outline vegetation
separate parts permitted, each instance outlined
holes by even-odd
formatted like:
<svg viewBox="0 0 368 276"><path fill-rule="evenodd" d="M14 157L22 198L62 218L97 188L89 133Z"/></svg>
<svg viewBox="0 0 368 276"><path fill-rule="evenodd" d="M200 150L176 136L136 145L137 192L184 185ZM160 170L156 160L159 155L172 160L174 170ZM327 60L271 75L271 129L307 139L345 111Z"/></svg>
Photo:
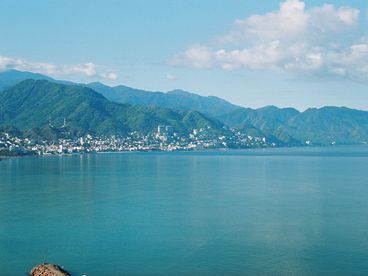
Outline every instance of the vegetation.
<svg viewBox="0 0 368 276"><path fill-rule="evenodd" d="M233 127L243 128L254 127L263 133L266 137L278 140L287 145L299 145L312 144L317 145L340 144L357 144L368 143L368 112L351 109L344 107L336 107L312 108L302 112L289 108L282 109L272 106L255 110L251 109L240 109L234 112L221 116L221 121L226 124Z"/></svg>
<svg viewBox="0 0 368 276"><path fill-rule="evenodd" d="M111 102L101 95L89 88L76 85L66 85L43 80L26 80L0 93L0 125L16 127L21 130L36 133L43 132L48 124L50 119L55 128L62 126L64 118L72 132L76 135L83 135L87 133L95 135L123 135L132 131L139 131L145 133L155 130L159 124L170 125L179 133L189 133L195 128L209 126L214 129L220 129L222 124L195 111L176 111L164 108L121 104Z"/></svg>
<svg viewBox="0 0 368 276"><path fill-rule="evenodd" d="M237 128L254 137L266 137L268 141L273 141L277 144L292 146L310 144L318 145L337 144L359 144L368 142L368 112L339 107L312 108L302 112L292 108L278 108L273 105L258 109L242 108L216 97L205 97L179 90L175 90L167 93L146 91L123 86L110 87L97 82L86 85L54 80L49 77L33 73L11 70L0 74L0 130L6 128L8 132L20 130L31 136L57 137L61 135L58 130L47 128L49 117L55 126L61 126L65 117L70 131L76 136L88 133L95 135L104 135L123 134L135 130L145 133L152 131L160 124L165 125L171 125L177 132L187 133L196 128L203 128L208 126L219 133L224 131L224 126ZM30 78L36 80L24 80Z"/></svg>

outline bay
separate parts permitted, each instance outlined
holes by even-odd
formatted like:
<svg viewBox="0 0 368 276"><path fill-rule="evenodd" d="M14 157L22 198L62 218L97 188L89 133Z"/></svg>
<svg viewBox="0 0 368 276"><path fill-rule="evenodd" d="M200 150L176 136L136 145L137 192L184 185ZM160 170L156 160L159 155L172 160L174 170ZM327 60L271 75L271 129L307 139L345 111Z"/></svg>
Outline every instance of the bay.
<svg viewBox="0 0 368 276"><path fill-rule="evenodd" d="M5 159L0 162L0 275L25 275L35 265L42 262L57 263L77 275L135 275L139 274L190 275L204 274L217 275L231 274L278 275L355 275L368 274L368 146L363 146L344 147L267 149L263 150L150 153L115 153Z"/></svg>

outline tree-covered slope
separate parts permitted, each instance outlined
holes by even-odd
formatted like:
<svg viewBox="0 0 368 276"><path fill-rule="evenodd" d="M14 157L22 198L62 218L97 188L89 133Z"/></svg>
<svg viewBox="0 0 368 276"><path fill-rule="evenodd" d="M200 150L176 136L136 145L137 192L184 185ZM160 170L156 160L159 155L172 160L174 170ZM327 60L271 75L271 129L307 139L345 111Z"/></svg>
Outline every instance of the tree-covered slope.
<svg viewBox="0 0 368 276"><path fill-rule="evenodd" d="M99 82L96 82L85 85L81 83L76 85L86 86L105 96L108 100L119 103L160 107L181 110L193 110L211 116L216 116L230 112L235 110L239 107L228 102L220 98L212 96L206 97L180 90L174 90L166 93L160 92L152 92L133 88L121 85L113 87L108 86ZM0 92L23 81L28 79L41 80L47 80L53 82L72 85L74 83L61 80L56 80L48 76L36 73L14 70L7 70L9 71L0 72Z"/></svg>
<svg viewBox="0 0 368 276"><path fill-rule="evenodd" d="M216 120L210 119L199 113L194 111L175 111L163 108L142 106L135 106L124 104L113 103L100 94L89 88L76 85L65 85L51 82L44 80L26 80L4 91L0 95L0 125L10 125L18 128L22 130L37 128L41 128L47 126L49 118L52 119L53 124L61 126L65 117L69 127L77 134L89 133L99 135L124 134L131 131L149 132L155 130L158 124L171 125L176 131L185 133L190 131L194 128L209 126L214 129L221 129L223 125Z"/></svg>
<svg viewBox="0 0 368 276"><path fill-rule="evenodd" d="M333 143L340 144L368 143L368 112L346 108L347 107L325 107L318 109L309 109L288 121L291 129L291 135L297 139L304 141L311 141L318 144L329 144Z"/></svg>
<svg viewBox="0 0 368 276"><path fill-rule="evenodd" d="M195 128L210 126L214 129L222 130L222 124L245 130L250 136L265 137L270 141L274 141L279 145L298 145L313 144L318 145L335 144L355 144L368 142L368 112L339 107L312 108L302 112L292 108L279 108L272 106L256 109L238 107L216 97L205 97L179 90L166 93L158 92L150 92L123 86L110 87L97 82L86 85L77 84L73 85L60 85L70 82L58 81L43 75L11 70L0 74L0 87L8 87L0 93L0 98L2 109L0 115L0 126L15 126L22 129L30 129L34 132L41 133L49 133L49 129L45 127L50 116L56 125L62 125L63 117L67 119L69 126L77 133L89 132L101 135L120 134L133 130L137 130L145 132L151 131L159 124L172 125L177 131L187 132ZM28 81L19 83L25 78L39 79L51 81ZM13 87L8 88L15 83L19 84Z"/></svg>
<svg viewBox="0 0 368 276"><path fill-rule="evenodd" d="M313 144L317 145L338 144L356 144L368 142L368 112L345 108L346 107L326 107L318 109L314 108L301 112L291 108L279 108L272 106L254 110L243 108L219 117L222 122L233 127L244 128L254 127L258 129L267 137L271 139L276 139L286 145L294 145Z"/></svg>

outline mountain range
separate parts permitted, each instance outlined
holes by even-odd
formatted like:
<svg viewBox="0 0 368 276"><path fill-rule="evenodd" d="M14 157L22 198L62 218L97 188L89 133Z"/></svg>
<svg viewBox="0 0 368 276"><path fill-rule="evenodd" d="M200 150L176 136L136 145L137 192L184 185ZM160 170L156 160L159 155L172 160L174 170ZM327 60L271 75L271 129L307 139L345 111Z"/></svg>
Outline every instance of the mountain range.
<svg viewBox="0 0 368 276"><path fill-rule="evenodd" d="M42 132L48 121L49 117L54 118L58 124L62 124L62 118L66 117L74 134L92 133L98 135L122 134L135 130L145 132L153 131L159 124L171 125L179 132L188 133L195 128L210 126L214 131L222 132L226 126L247 131L252 135L265 137L282 145L298 145L313 144L317 145L340 144L359 144L368 142L368 112L341 107L310 108L303 112L290 108L279 108L272 106L255 109L240 107L217 97L206 97L180 90L176 90L168 92L151 92L120 85L111 87L98 82L86 84L76 84L65 81L55 80L50 77L39 74L11 70L0 73L0 99L1 105L0 126L15 127L22 130L29 130Z"/></svg>
<svg viewBox="0 0 368 276"><path fill-rule="evenodd" d="M25 80L11 87L0 93L1 110L0 115L0 125L7 126L13 126L21 130L35 130L47 126L50 119L55 126L61 126L65 117L71 130L75 135L92 134L101 136L116 135L123 135L129 132L136 131L147 133L157 128L157 125L171 125L178 133L189 133L193 128L210 127L214 129L221 129L222 125L218 120L208 118L198 112L189 110L185 111L176 111L164 108L114 103L108 100L102 95L87 87L76 85L68 85L42 80Z"/></svg>
<svg viewBox="0 0 368 276"><path fill-rule="evenodd" d="M152 92L133 88L121 85L113 87L110 87L99 82L94 82L86 85L104 96L108 99L115 102L139 105L143 105L164 107L181 110L194 110L210 116L214 117L234 111L240 108L220 98L213 96L204 97L196 94L178 89L164 93L165 92Z"/></svg>

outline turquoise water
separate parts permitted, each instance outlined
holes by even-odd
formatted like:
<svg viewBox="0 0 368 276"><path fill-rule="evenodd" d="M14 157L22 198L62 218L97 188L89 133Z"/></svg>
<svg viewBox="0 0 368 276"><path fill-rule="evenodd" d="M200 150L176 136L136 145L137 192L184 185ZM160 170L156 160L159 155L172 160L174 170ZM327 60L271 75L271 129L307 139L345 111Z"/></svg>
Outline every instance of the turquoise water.
<svg viewBox="0 0 368 276"><path fill-rule="evenodd" d="M328 148L282 149L223 152L171 153L135 153L59 156L40 158L20 158L0 161L0 275L23 275L39 262L58 263L77 275L165 274L170 275L226 274L279 275L341 275L368 274L368 147L332 147Z"/></svg>

